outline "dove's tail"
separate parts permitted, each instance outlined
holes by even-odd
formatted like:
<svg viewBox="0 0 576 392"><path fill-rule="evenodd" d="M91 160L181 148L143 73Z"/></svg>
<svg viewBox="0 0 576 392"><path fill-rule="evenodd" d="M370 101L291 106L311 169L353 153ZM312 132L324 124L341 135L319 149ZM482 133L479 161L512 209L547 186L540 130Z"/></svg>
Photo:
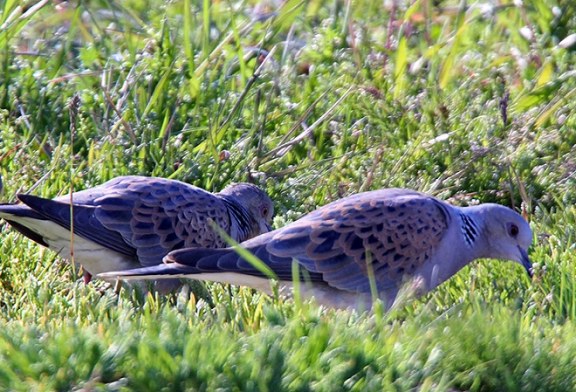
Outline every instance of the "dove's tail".
<svg viewBox="0 0 576 392"><path fill-rule="evenodd" d="M25 236L38 243L45 246L48 246L41 235L36 231L29 227L30 226L30 222L46 220L47 219L34 210L23 204L0 204L0 218L4 219L13 228Z"/></svg>
<svg viewBox="0 0 576 392"><path fill-rule="evenodd" d="M135 250L131 247L127 246L121 234L104 226L98 219L94 219L96 207L88 205L81 205L77 204L71 209L70 204L59 200L47 199L31 195L20 194L18 197L22 204L0 205L0 217L7 221L13 228L32 240L49 248L49 239L55 240L69 241L72 218L74 222L74 234L114 251L130 257L134 256Z"/></svg>
<svg viewBox="0 0 576 392"><path fill-rule="evenodd" d="M244 265L242 260L232 248L220 249L191 248L178 251L178 254L170 254L164 259L165 263L154 266L128 270L103 273L97 276L104 279L141 280L156 280L180 278L184 278L217 282L247 286L270 293L270 285L268 276L257 269L250 266L250 264ZM183 263L176 262L177 259Z"/></svg>
<svg viewBox="0 0 576 392"><path fill-rule="evenodd" d="M264 244L243 249L241 253L233 248L216 249L200 248L189 248L173 251L164 258L164 264L155 266L122 271L111 272L99 275L103 278L118 278L127 280L136 279L155 279L182 278L201 279L248 285L254 287L250 282L251 278L266 279L271 278L283 281L293 281L293 266L291 258L281 258L275 257L268 253ZM300 280L307 281L321 280L321 274L300 270Z"/></svg>

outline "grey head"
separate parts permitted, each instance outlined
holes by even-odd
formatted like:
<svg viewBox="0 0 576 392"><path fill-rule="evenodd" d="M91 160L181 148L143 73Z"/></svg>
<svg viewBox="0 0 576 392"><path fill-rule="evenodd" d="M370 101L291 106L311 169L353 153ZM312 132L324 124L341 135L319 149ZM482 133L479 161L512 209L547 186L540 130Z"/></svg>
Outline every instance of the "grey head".
<svg viewBox="0 0 576 392"><path fill-rule="evenodd" d="M528 249L532 242L532 231L529 225L523 217L511 209L497 204L488 203L480 205L461 209L472 219L472 222L465 222L463 228L463 232L467 241L472 237L478 236L478 243L475 247L478 253L476 257L487 258L495 258L514 261L522 265L529 275L532 276L532 266L528 254ZM475 230L476 223L480 226L482 230ZM468 225L468 234L467 235L465 225Z"/></svg>
<svg viewBox="0 0 576 392"><path fill-rule="evenodd" d="M233 213L237 213L236 219L244 226L247 235L246 239L251 238L262 233L265 233L271 230L270 224L274 213L274 208L273 203L265 191L255 185L247 183L236 183L228 186L218 193L224 199L236 206L240 206L245 211L238 211L232 210Z"/></svg>

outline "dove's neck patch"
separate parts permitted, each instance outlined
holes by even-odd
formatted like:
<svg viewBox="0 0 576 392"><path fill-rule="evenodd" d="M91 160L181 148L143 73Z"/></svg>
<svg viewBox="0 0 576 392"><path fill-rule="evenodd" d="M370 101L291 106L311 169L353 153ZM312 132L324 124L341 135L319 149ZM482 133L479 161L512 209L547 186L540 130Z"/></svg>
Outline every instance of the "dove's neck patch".
<svg viewBox="0 0 576 392"><path fill-rule="evenodd" d="M462 213L460 215L462 222L461 227L461 231L467 245L472 247L478 236L479 230L473 219L466 215Z"/></svg>
<svg viewBox="0 0 576 392"><path fill-rule="evenodd" d="M232 222L237 222L238 226L238 238L233 238L237 241L242 242L249 238L251 234L253 224L247 211L234 200L230 200L228 197L223 197L223 199L227 205L230 216L231 226L235 223Z"/></svg>

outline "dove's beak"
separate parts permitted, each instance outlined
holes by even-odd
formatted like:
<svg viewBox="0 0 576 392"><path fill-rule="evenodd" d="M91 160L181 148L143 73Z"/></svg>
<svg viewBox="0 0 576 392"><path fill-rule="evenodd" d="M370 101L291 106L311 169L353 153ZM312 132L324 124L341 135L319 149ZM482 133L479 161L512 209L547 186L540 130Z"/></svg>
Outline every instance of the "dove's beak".
<svg viewBox="0 0 576 392"><path fill-rule="evenodd" d="M517 248L519 249L521 256L521 263L522 265L525 269L529 277L532 278L533 274L532 264L530 260L526 250L525 250L520 247Z"/></svg>
<svg viewBox="0 0 576 392"><path fill-rule="evenodd" d="M260 229L261 233L264 233L269 232L273 230L272 226L266 222L261 222L260 225Z"/></svg>

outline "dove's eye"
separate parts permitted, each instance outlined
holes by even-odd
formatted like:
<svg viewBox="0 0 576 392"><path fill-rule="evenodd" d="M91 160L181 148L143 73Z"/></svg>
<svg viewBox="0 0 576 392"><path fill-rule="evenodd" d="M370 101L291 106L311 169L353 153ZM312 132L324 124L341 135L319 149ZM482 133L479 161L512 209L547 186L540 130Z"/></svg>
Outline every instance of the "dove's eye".
<svg viewBox="0 0 576 392"><path fill-rule="evenodd" d="M517 225L512 223L508 225L508 234L512 237L516 237L519 233L519 229Z"/></svg>

